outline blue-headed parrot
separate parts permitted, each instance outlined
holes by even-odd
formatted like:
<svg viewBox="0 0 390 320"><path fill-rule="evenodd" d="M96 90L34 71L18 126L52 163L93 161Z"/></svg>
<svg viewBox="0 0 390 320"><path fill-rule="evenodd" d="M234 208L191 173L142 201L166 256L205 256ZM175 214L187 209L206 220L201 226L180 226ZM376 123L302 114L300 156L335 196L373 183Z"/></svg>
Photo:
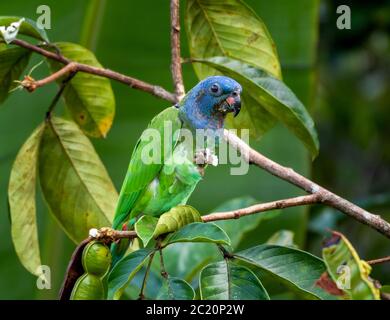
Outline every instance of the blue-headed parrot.
<svg viewBox="0 0 390 320"><path fill-rule="evenodd" d="M153 118L148 127L142 134L133 151L128 169L121 189L113 223L113 229L128 230L132 228L137 218L143 215L152 215L157 217L178 205L185 204L198 183L203 177L205 166L215 161L215 155L208 153L207 142L219 137L213 137L213 133L220 132L223 128L226 115L231 112L235 116L240 112L241 102L240 96L242 89L241 85L233 79L223 76L212 76L205 79L192 88L177 105L167 108ZM181 137L184 131L191 132L195 140L197 129L204 129L206 144L204 149L198 150L195 142ZM127 249L129 243L122 240L120 244L116 243L112 244L113 265L121 258ZM160 151L152 162L148 157L149 150L155 147ZM153 142L150 138L153 130L160 138ZM171 128L172 134L168 134L164 128L168 123ZM150 145L157 142L160 146Z"/></svg>

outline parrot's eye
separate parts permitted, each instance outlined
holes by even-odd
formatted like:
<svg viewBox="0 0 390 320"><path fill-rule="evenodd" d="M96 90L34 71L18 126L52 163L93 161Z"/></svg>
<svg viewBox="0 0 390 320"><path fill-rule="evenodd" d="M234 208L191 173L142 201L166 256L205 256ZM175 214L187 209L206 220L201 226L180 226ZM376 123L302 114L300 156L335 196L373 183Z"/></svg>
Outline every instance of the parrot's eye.
<svg viewBox="0 0 390 320"><path fill-rule="evenodd" d="M220 95L221 93L221 88L218 84L214 83L216 84L213 84L210 88L211 93L216 96Z"/></svg>

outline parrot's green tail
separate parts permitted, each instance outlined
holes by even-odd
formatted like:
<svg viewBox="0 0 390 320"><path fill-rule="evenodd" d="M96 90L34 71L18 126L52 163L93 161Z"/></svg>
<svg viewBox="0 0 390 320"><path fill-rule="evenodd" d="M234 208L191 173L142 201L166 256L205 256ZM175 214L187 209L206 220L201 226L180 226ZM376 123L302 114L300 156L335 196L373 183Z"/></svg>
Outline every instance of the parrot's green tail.
<svg viewBox="0 0 390 320"><path fill-rule="evenodd" d="M111 247L111 251L112 259L111 269L116 265L118 261L122 259L130 245L132 241L129 239L121 239L120 241L116 243L112 243ZM127 224L122 230L132 230L133 227L136 221L136 219L131 219ZM114 229L116 229L119 227L114 225Z"/></svg>

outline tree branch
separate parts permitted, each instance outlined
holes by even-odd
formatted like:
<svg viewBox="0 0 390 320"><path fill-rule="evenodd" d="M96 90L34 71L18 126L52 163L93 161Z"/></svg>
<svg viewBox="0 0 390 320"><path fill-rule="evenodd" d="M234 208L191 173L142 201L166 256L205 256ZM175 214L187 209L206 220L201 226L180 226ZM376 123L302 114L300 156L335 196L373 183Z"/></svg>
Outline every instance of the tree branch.
<svg viewBox="0 0 390 320"><path fill-rule="evenodd" d="M53 81L72 70L75 72L79 71L111 79L120 82L129 86L132 88L147 92L155 96L173 103L177 103L177 99L175 95L167 91L162 87L150 84L135 78L127 76L117 72L108 69L96 67L72 61L57 53L52 52L31 44L19 39L15 39L12 44L22 47L40 54L48 58L59 62L66 65L64 68L44 79L38 81L30 80L29 85L26 89L33 91L38 87L44 85ZM68 67L69 63L72 67Z"/></svg>
<svg viewBox="0 0 390 320"><path fill-rule="evenodd" d="M388 256L386 257L380 258L372 260L366 261L369 265L374 265L384 263L390 262L390 256Z"/></svg>
<svg viewBox="0 0 390 320"><path fill-rule="evenodd" d="M371 227L387 237L390 238L390 224L386 221L382 219L379 215L375 215L365 210L346 200L324 188L316 184L310 180L295 172L293 169L285 167L267 158L249 146L237 136L226 130L224 132L224 137L227 142L240 152L243 157L248 163L253 164L286 181L302 189L311 194L316 194L318 197L318 201L336 209L361 222Z"/></svg>
<svg viewBox="0 0 390 320"><path fill-rule="evenodd" d="M174 84L176 98L178 103L184 96L185 92L183 79L182 72L181 58L180 41L180 15L179 0L171 0L170 8L171 24L171 71Z"/></svg>
<svg viewBox="0 0 390 320"><path fill-rule="evenodd" d="M208 222L220 220L235 219L241 218L241 217L258 213L277 209L281 209L291 207L305 205L314 204L318 202L318 195L314 194L315 195L309 195L270 202L257 204L252 206L232 211L220 212L212 213L201 217L203 222Z"/></svg>

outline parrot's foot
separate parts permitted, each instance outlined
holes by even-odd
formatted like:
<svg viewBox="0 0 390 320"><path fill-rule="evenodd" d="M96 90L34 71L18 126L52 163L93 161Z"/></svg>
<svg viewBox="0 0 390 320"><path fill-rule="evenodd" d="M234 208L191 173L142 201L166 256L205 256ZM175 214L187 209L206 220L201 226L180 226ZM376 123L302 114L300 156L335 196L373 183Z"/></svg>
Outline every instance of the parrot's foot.
<svg viewBox="0 0 390 320"><path fill-rule="evenodd" d="M207 148L196 152L194 157L194 161L199 167L203 167L207 165L208 164L215 166L219 165L218 164L218 157L214 154L213 154L209 148Z"/></svg>

